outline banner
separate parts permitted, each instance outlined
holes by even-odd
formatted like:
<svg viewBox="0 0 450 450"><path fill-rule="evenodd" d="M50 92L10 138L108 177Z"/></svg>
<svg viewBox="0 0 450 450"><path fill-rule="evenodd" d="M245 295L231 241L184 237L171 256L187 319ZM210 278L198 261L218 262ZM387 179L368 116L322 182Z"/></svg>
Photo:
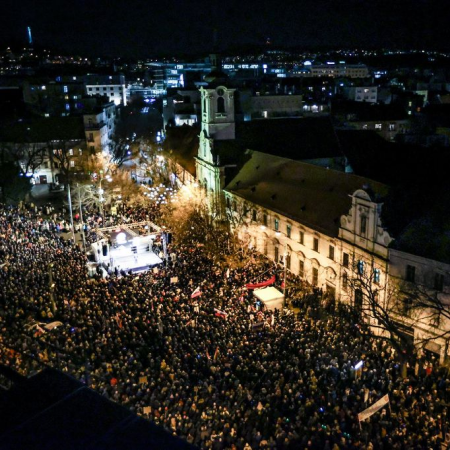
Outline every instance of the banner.
<svg viewBox="0 0 450 450"><path fill-rule="evenodd" d="M199 296L201 296L202 292L201 293L200 287L198 287L192 292L191 297L191 299L193 299Z"/></svg>
<svg viewBox="0 0 450 450"><path fill-rule="evenodd" d="M44 325L43 329L44 328L49 331L59 326L63 325L63 323L59 321L55 321L48 324Z"/></svg>
<svg viewBox="0 0 450 450"><path fill-rule="evenodd" d="M389 396L387 393L386 395L372 405L370 407L358 414L358 418L359 422L360 422L367 419L387 404L389 403Z"/></svg>
<svg viewBox="0 0 450 450"><path fill-rule="evenodd" d="M252 284L246 284L246 288L250 290L259 288L271 285L271 284L275 283L276 279L275 275L274 274L271 278L263 282Z"/></svg>

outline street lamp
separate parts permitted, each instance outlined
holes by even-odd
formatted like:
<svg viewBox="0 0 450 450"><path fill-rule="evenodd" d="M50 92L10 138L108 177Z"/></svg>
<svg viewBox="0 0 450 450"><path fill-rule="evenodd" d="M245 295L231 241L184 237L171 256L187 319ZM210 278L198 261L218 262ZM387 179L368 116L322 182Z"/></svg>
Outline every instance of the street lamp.
<svg viewBox="0 0 450 450"><path fill-rule="evenodd" d="M55 284L53 280L53 270L52 270L54 266L52 262L51 264L48 265L49 282L49 286L50 298L52 309L53 314L57 313L56 312L56 305L54 297L54 292Z"/></svg>
<svg viewBox="0 0 450 450"><path fill-rule="evenodd" d="M102 183L103 179L105 179L109 182L113 181L110 175L108 175L105 177L103 177L103 170L100 170L99 188L98 191L100 195L99 199L100 205L100 213L103 221L104 215L103 202L105 199L103 196L104 191L102 188Z"/></svg>

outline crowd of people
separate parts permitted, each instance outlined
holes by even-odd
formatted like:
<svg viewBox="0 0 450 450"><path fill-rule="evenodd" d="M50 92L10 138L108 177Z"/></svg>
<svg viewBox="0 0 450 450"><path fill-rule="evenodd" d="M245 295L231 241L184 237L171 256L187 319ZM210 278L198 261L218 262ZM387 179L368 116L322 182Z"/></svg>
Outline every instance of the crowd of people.
<svg viewBox="0 0 450 450"><path fill-rule="evenodd" d="M69 373L110 399L124 405L199 448L218 450L231 449L308 449L326 450L351 449L439 449L445 438L448 423L447 404L450 394L450 383L445 372L439 368L409 367L406 379L402 374L402 362L388 343L373 339L354 314L338 306L332 315L312 315L311 306L299 305L299 310L265 311L245 285L270 278L279 269L261 257L239 268L225 268L210 260L199 246L189 242L172 244L168 264L137 274L89 277L86 268L87 257L79 245L61 237L56 221L23 204L21 208L0 206L0 362L28 375L48 364ZM390 403L364 422L358 422L358 414L388 393ZM124 209L121 217L136 221L145 217L145 210ZM362 366L358 372L353 369L361 360ZM49 268L55 285L50 287ZM61 322L60 326L46 326L56 321Z"/></svg>

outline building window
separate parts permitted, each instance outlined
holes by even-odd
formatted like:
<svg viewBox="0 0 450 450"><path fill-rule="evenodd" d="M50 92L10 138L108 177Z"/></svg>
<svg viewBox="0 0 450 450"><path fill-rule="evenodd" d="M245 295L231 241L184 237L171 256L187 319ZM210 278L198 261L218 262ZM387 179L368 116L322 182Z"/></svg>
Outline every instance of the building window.
<svg viewBox="0 0 450 450"><path fill-rule="evenodd" d="M382 129L382 125L380 122L379 124L375 124L375 128L376 130L380 130Z"/></svg>
<svg viewBox="0 0 450 450"><path fill-rule="evenodd" d="M94 137L93 133L89 133L88 140L90 142L94 142Z"/></svg>
<svg viewBox="0 0 450 450"><path fill-rule="evenodd" d="M217 112L220 113L225 113L225 101L223 97L218 97L217 102Z"/></svg>
<svg viewBox="0 0 450 450"><path fill-rule="evenodd" d="M334 256L335 248L333 245L329 245L329 259L334 260Z"/></svg>
<svg viewBox="0 0 450 450"><path fill-rule="evenodd" d="M287 224L286 229L286 234L288 238L291 238L291 232L292 228L290 224Z"/></svg>
<svg viewBox="0 0 450 450"><path fill-rule="evenodd" d="M88 90L88 91L92 91L93 88L89 87Z"/></svg>
<svg viewBox="0 0 450 450"><path fill-rule="evenodd" d="M257 220L257 213L255 209L253 209L252 212L252 220L255 221Z"/></svg>
<svg viewBox="0 0 450 450"><path fill-rule="evenodd" d="M275 246L274 251L274 259L276 263L280 262L278 261L279 257L279 250L277 246Z"/></svg>
<svg viewBox="0 0 450 450"><path fill-rule="evenodd" d="M364 261L360 260L359 260L357 264L357 271L359 275L363 275L364 273L364 268L365 264Z"/></svg>
<svg viewBox="0 0 450 450"><path fill-rule="evenodd" d="M313 250L317 252L319 251L319 239L317 238L313 238Z"/></svg>
<svg viewBox="0 0 450 450"><path fill-rule="evenodd" d="M291 255L288 253L286 256L286 267L289 271L291 268Z"/></svg>
<svg viewBox="0 0 450 450"><path fill-rule="evenodd" d="M313 286L317 286L318 282L318 270L317 268L313 268L312 271L312 284Z"/></svg>
<svg viewBox="0 0 450 450"><path fill-rule="evenodd" d="M360 221L360 233L361 235L365 235L366 234L367 222L367 217L365 216L361 216Z"/></svg>
<svg viewBox="0 0 450 450"><path fill-rule="evenodd" d="M72 167L72 169L75 165L75 163L72 159L70 162L70 167Z"/></svg>
<svg viewBox="0 0 450 450"><path fill-rule="evenodd" d="M345 267L349 267L349 254L347 253L343 253L343 260L342 265Z"/></svg>
<svg viewBox="0 0 450 450"><path fill-rule="evenodd" d="M299 271L298 273L301 278L305 277L304 276L304 262L303 260L299 260Z"/></svg>
<svg viewBox="0 0 450 450"><path fill-rule="evenodd" d="M279 231L279 221L276 217L274 220L274 227L275 231Z"/></svg>
<svg viewBox="0 0 450 450"><path fill-rule="evenodd" d="M83 150L81 149L79 149L79 155L81 156L83 152Z"/></svg>
<svg viewBox="0 0 450 450"><path fill-rule="evenodd" d="M304 245L304 233L305 232L301 231L299 233L299 243L303 245Z"/></svg>
<svg viewBox="0 0 450 450"><path fill-rule="evenodd" d="M444 287L444 275L439 273L437 273L435 274L434 285L434 289L438 291L442 292Z"/></svg>
<svg viewBox="0 0 450 450"><path fill-rule="evenodd" d="M73 156L73 149L69 149L69 155L72 156Z"/></svg>
<svg viewBox="0 0 450 450"><path fill-rule="evenodd" d="M63 86L63 91L64 93L68 93L68 86Z"/></svg>
<svg viewBox="0 0 450 450"><path fill-rule="evenodd" d="M344 291L347 291L348 287L348 276L347 272L343 272L342 279L342 287Z"/></svg>
<svg viewBox="0 0 450 450"><path fill-rule="evenodd" d="M415 282L415 266L407 265L406 270L406 281L413 283Z"/></svg>
<svg viewBox="0 0 450 450"><path fill-rule="evenodd" d="M267 226L268 222L268 218L267 214L263 214L263 225L266 226Z"/></svg>
<svg viewBox="0 0 450 450"><path fill-rule="evenodd" d="M381 273L380 269L374 269L373 274L373 281L375 284L379 284L380 282L380 277Z"/></svg>

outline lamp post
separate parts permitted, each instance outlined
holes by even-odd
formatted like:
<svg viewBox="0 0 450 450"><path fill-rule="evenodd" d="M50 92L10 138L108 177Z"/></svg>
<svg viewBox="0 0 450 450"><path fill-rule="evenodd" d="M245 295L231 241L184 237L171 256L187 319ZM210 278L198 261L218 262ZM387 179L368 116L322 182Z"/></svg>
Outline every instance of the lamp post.
<svg viewBox="0 0 450 450"><path fill-rule="evenodd" d="M52 270L54 265L52 263L48 265L49 283L49 288L51 305L53 314L55 314L57 309L54 297L54 292L55 284L53 280L53 272Z"/></svg>
<svg viewBox="0 0 450 450"><path fill-rule="evenodd" d="M72 232L73 244L75 244L75 236L74 229L73 218L72 203L71 194L70 183L68 183L68 200L69 208L70 220L70 224Z"/></svg>
<svg viewBox="0 0 450 450"><path fill-rule="evenodd" d="M86 245L84 229L83 215L82 211L81 194L80 186L77 182L78 194L79 205L80 219L81 229L83 245L84 252L86 252Z"/></svg>
<svg viewBox="0 0 450 450"><path fill-rule="evenodd" d="M113 181L112 180L112 179L109 175L104 178L103 175L103 170L100 170L99 189L100 198L99 196L100 208L100 213L102 218L103 224L104 222L104 212L103 203L105 199L103 196L104 191L102 188L102 183L103 179L105 179L109 182Z"/></svg>

